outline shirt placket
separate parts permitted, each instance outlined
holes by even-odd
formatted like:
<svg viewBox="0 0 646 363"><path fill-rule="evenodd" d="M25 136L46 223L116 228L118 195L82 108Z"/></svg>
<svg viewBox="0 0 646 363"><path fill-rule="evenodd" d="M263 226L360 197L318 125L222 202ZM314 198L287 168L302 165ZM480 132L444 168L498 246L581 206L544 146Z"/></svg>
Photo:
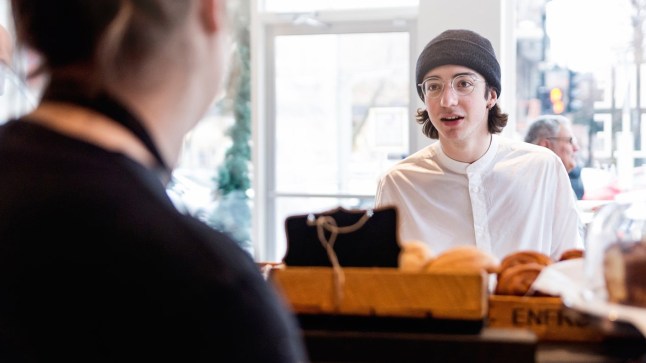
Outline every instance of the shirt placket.
<svg viewBox="0 0 646 363"><path fill-rule="evenodd" d="M486 194L483 187L482 174L475 172L467 172L469 183L469 192L471 203L473 217L474 229L476 245L479 249L492 254L491 240L488 225L488 215L486 205Z"/></svg>

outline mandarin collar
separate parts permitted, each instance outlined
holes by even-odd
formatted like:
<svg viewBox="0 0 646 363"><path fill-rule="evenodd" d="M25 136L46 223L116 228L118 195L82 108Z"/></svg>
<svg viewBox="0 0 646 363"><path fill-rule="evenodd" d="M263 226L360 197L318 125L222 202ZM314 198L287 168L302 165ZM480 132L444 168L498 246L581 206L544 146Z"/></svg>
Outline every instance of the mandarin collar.
<svg viewBox="0 0 646 363"><path fill-rule="evenodd" d="M450 158L444 152L441 146L441 140L433 144L435 151L438 156L439 161L444 167L453 172L461 174L465 174L475 172L479 172L487 169L493 162L499 146L499 136L494 134L491 136L491 142L489 147L485 153L479 159L472 163L461 162Z"/></svg>

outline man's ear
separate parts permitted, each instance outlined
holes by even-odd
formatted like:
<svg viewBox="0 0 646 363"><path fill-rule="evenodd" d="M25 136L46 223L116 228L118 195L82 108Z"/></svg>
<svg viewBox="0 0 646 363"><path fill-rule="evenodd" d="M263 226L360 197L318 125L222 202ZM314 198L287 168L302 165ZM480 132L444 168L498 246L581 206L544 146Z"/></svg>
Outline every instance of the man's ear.
<svg viewBox="0 0 646 363"><path fill-rule="evenodd" d="M491 110L493 108L497 101L497 94L494 88L492 87L488 87L487 90L488 94L486 94L486 108L487 110Z"/></svg>
<svg viewBox="0 0 646 363"><path fill-rule="evenodd" d="M491 104L491 108L497 101L497 94L494 88L492 87L490 87L489 92L490 93L489 97L489 101Z"/></svg>
<svg viewBox="0 0 646 363"><path fill-rule="evenodd" d="M200 0L200 9L199 9L203 25L208 31L215 32L219 30L222 26L221 22L225 15L221 13L225 11L224 3L223 2L227 0Z"/></svg>
<svg viewBox="0 0 646 363"><path fill-rule="evenodd" d="M542 146L548 148L550 148L551 144L549 139L543 138L537 142L537 145Z"/></svg>

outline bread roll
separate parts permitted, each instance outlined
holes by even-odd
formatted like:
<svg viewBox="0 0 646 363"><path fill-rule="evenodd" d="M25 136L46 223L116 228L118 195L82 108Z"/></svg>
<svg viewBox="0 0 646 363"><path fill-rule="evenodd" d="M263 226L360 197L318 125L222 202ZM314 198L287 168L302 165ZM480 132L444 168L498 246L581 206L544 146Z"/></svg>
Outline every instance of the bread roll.
<svg viewBox="0 0 646 363"><path fill-rule="evenodd" d="M425 243L418 241L412 240L401 243L401 250L398 259L398 264L399 270L409 272L418 272L422 271L425 265L432 257L431 249Z"/></svg>
<svg viewBox="0 0 646 363"><path fill-rule="evenodd" d="M456 271L483 270L489 273L497 273L499 266L499 262L494 256L471 245L466 245L449 249L440 254L426 265L425 269L427 272L440 271Z"/></svg>
<svg viewBox="0 0 646 363"><path fill-rule="evenodd" d="M531 286L545 266L546 265L535 262L530 262L526 263L520 263L502 270L498 277L498 281L496 285L495 294L502 295L511 295L522 296L527 295L531 287Z"/></svg>

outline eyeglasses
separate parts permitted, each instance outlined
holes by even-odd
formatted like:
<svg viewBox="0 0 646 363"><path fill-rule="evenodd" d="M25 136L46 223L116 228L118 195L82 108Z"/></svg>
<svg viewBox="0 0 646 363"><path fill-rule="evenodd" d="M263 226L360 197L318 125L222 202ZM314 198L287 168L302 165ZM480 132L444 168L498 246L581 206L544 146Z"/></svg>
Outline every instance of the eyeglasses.
<svg viewBox="0 0 646 363"><path fill-rule="evenodd" d="M471 94L475 87L475 83L483 81L472 75L468 74L462 74L454 77L451 81L451 88L456 96L465 96ZM425 80L419 85L425 98L438 98L443 92L445 83L440 78L430 78Z"/></svg>
<svg viewBox="0 0 646 363"><path fill-rule="evenodd" d="M569 143L570 144L574 145L575 141L574 137L549 137L546 139L555 140L564 141Z"/></svg>

